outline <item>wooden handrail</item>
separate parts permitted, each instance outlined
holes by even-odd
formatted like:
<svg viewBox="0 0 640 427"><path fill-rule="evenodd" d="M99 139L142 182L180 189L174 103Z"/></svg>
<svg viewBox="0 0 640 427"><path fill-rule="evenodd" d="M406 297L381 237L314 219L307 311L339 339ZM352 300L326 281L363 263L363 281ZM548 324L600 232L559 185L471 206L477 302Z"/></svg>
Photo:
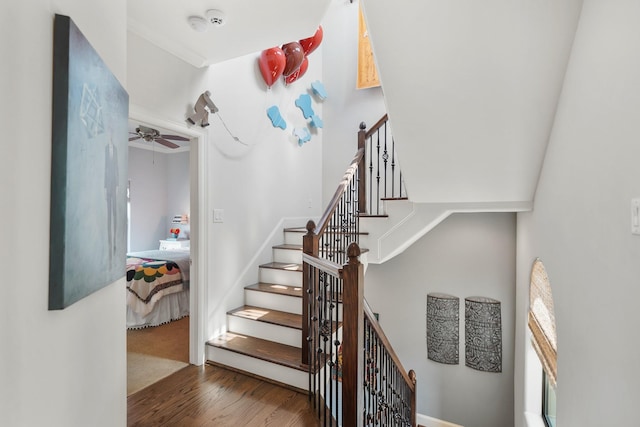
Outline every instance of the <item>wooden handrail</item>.
<svg viewBox="0 0 640 427"><path fill-rule="evenodd" d="M364 300L364 312L369 321L371 326L379 338L382 344L386 349L403 378L410 388L413 393L415 393L415 373L413 378L404 370L403 366L384 332L377 321L373 312L366 300Z"/></svg>
<svg viewBox="0 0 640 427"><path fill-rule="evenodd" d="M330 219L334 213L342 196L345 192L354 176L358 168L358 165L364 156L364 148L358 150L354 158L347 169L337 188L335 193L323 215L320 219L314 231L315 235L321 235L328 225Z"/></svg>
<svg viewBox="0 0 640 427"><path fill-rule="evenodd" d="M365 138L369 138L371 136L379 129L388 121L388 116L386 113L383 117L377 121L365 134Z"/></svg>
<svg viewBox="0 0 640 427"><path fill-rule="evenodd" d="M302 258L303 263L306 263L313 267L314 267L332 275L337 278L341 278L343 270L342 266L336 263L329 260L312 255L303 253Z"/></svg>

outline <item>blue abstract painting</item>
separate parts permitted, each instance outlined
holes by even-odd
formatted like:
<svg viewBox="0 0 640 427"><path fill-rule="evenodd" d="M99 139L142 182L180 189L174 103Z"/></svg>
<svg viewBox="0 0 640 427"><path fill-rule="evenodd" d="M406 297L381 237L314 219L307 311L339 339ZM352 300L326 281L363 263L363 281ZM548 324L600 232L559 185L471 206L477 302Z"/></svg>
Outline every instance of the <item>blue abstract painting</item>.
<svg viewBox="0 0 640 427"><path fill-rule="evenodd" d="M126 247L126 213L128 117L128 94L69 16L56 15L54 23L52 143L50 235L49 310L63 309L92 293L114 282L125 275Z"/></svg>

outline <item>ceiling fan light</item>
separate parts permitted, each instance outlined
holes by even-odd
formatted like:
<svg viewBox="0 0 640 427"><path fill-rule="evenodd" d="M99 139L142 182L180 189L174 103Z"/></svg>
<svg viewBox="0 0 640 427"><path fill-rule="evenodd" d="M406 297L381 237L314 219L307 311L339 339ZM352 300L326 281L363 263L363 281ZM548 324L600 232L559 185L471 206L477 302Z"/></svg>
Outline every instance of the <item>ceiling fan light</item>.
<svg viewBox="0 0 640 427"><path fill-rule="evenodd" d="M198 16L191 16L189 17L188 18L188 22L190 26L194 31L201 32L206 32L208 29L208 22L205 18Z"/></svg>

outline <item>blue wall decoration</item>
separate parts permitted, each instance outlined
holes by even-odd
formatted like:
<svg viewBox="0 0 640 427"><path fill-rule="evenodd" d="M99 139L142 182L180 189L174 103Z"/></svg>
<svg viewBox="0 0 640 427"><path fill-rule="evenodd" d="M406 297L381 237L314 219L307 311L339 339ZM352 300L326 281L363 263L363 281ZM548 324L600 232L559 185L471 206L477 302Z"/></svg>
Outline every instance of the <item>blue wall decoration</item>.
<svg viewBox="0 0 640 427"><path fill-rule="evenodd" d="M309 118L315 114L311 106L311 99L310 95L306 94L301 94L295 102L295 105L299 107L302 111L305 119Z"/></svg>
<svg viewBox="0 0 640 427"><path fill-rule="evenodd" d="M323 84L319 81L315 81L311 83L312 90L315 95L322 101L324 101L327 97L327 93Z"/></svg>
<svg viewBox="0 0 640 427"><path fill-rule="evenodd" d="M274 106L269 107L267 110L267 114L272 123L273 127L279 127L284 130L287 126L285 121L281 115L281 114L278 107L274 105Z"/></svg>
<svg viewBox="0 0 640 427"><path fill-rule="evenodd" d="M323 123L322 119L318 116L314 114L314 115L311 116L310 125L311 126L317 128L323 128Z"/></svg>
<svg viewBox="0 0 640 427"><path fill-rule="evenodd" d="M126 213L128 118L128 94L70 18L57 14L54 21L53 57L52 148L50 236L49 310L62 309L125 276L126 239Z"/></svg>
<svg viewBox="0 0 640 427"><path fill-rule="evenodd" d="M311 139L311 135L309 131L306 127L302 128L295 128L294 130L294 134L298 139L298 145L301 146L305 143L309 141Z"/></svg>

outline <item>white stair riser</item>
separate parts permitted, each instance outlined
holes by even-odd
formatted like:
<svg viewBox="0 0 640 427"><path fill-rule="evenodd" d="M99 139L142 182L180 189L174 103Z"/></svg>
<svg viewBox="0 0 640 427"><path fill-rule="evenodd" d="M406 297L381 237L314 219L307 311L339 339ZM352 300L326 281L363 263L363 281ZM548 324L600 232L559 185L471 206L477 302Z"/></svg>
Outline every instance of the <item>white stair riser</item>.
<svg viewBox="0 0 640 427"><path fill-rule="evenodd" d="M282 311L297 314L302 314L302 298L265 292L249 290L248 288L245 292L245 304L247 305Z"/></svg>
<svg viewBox="0 0 640 427"><path fill-rule="evenodd" d="M273 261L276 262L299 264L303 263L302 262L302 251L298 250L285 249L273 248Z"/></svg>
<svg viewBox="0 0 640 427"><path fill-rule="evenodd" d="M262 266L259 270L259 278L260 282L264 283L279 284L293 286L302 286L302 272L298 271L291 271L279 269L267 268L262 268Z"/></svg>
<svg viewBox="0 0 640 427"><path fill-rule="evenodd" d="M288 244L293 244L302 245L303 241L304 232L297 232L285 231L284 234L285 242L283 243Z"/></svg>
<svg viewBox="0 0 640 427"><path fill-rule="evenodd" d="M307 372L294 369L237 353L213 346L207 346L207 360L213 361L224 365L292 386L305 391L308 387L309 378Z"/></svg>
<svg viewBox="0 0 640 427"><path fill-rule="evenodd" d="M302 343L301 340L301 330L253 320L231 315L227 315L227 320L228 330L244 335L247 335L296 347L300 347Z"/></svg>

